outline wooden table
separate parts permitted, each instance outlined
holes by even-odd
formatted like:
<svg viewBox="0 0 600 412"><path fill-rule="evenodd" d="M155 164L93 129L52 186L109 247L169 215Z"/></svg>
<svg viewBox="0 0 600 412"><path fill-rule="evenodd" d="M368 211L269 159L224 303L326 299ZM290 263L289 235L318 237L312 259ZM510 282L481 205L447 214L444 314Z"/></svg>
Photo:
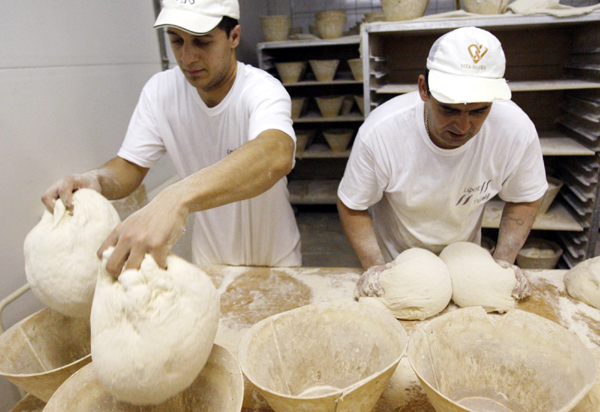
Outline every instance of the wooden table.
<svg viewBox="0 0 600 412"><path fill-rule="evenodd" d="M353 300L354 286L362 271L357 268L259 268L212 266L203 268L209 273L220 293L222 316L216 342L236 354L239 342L245 331L257 322L270 316L308 304L327 301ZM546 271L524 271L532 283L533 295L517 305L518 309L534 313L560 324L579 336L600 360L600 311L566 296L563 280L565 270ZM406 358L404 356L378 403L375 412L434 412ZM247 388L243 412L268 412L272 411L254 387L246 380ZM597 383L590 393L574 411L579 412L600 411L600 384ZM421 321L400 321L409 335ZM440 315L457 308L452 302Z"/></svg>

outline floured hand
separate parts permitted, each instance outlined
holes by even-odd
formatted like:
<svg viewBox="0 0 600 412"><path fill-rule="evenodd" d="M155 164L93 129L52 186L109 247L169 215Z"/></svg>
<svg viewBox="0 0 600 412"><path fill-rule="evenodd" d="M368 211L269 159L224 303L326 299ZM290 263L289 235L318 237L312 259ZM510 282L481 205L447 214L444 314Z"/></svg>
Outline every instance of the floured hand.
<svg viewBox="0 0 600 412"><path fill-rule="evenodd" d="M514 271L517 282L516 286L513 290L512 295L516 300L521 300L529 296L531 296L532 292L531 287L528 280L522 271L518 266L511 264L507 261L503 259L495 259L497 264L504 268L510 268Z"/></svg>
<svg viewBox="0 0 600 412"><path fill-rule="evenodd" d="M386 264L373 266L362 274L357 283L355 291L355 298L357 299L361 297L378 297L382 296L384 292L379 282L379 276L381 272L389 268L393 267L393 262L391 262Z"/></svg>
<svg viewBox="0 0 600 412"><path fill-rule="evenodd" d="M136 212L116 227L97 252L100 259L104 251L113 245L115 248L106 264L106 270L115 277L119 276L124 269L139 269L146 253L151 255L160 268L165 269L167 256L179 238L184 232L188 214L187 210L180 205L176 197L169 195L168 188L162 192L146 206Z"/></svg>

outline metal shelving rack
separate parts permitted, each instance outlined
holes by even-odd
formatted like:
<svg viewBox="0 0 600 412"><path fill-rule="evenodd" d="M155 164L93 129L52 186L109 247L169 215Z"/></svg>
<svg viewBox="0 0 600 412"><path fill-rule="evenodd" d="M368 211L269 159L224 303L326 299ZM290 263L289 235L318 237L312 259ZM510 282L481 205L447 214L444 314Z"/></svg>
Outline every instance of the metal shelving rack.
<svg viewBox="0 0 600 412"><path fill-rule="evenodd" d="M302 154L298 155L295 169L288 178L291 203L296 205L319 204L335 204L337 199L337 188L351 150L340 152L331 151L319 133L326 128L350 128L357 130L365 119L356 105L349 114L329 118L321 117L313 98L318 96L335 95L362 95L363 83L354 79L346 60L359 57L360 36L354 35L329 40L317 39L258 43L257 48L259 67L278 77L274 63L290 61L307 61L313 59L340 59L340 64L333 82L319 82L311 76L310 70L300 82L283 84L292 97L308 97L309 102L306 109L306 113L294 121L294 129L299 130L315 130L317 135L313 142Z"/></svg>

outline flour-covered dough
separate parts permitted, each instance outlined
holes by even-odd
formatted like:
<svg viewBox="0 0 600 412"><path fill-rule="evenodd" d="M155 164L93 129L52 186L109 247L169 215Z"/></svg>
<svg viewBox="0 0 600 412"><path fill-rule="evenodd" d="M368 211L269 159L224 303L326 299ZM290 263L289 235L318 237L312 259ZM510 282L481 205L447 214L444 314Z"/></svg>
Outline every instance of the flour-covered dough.
<svg viewBox="0 0 600 412"><path fill-rule="evenodd" d="M418 320L426 319L439 313L449 304L452 294L452 286L450 276L446 265L438 256L427 250L419 248L414 248L403 251L393 262L394 266L381 272L379 276L379 282L384 293L381 297L361 297L358 302L374 305L386 310L399 319Z"/></svg>
<svg viewBox="0 0 600 412"><path fill-rule="evenodd" d="M68 212L60 198L56 201L53 214L46 210L40 221L28 234L24 243L25 269L27 280L38 299L51 308L67 316L76 317L89 317L100 264L97 254L99 248L120 221L119 215L110 202L99 193L91 189L80 189L73 194L73 213Z"/></svg>
<svg viewBox="0 0 600 412"><path fill-rule="evenodd" d="M600 256L583 261L567 272L564 279L565 284L568 294L572 297L596 308L600 309Z"/></svg>
<svg viewBox="0 0 600 412"><path fill-rule="evenodd" d="M482 306L488 312L505 312L515 307L515 299L511 296L517 282L514 270L510 268L503 268L497 264L487 250L473 243L467 242L458 242L447 246L441 253L440 257L447 265L452 281L453 294L451 299L460 307Z"/></svg>
<svg viewBox="0 0 600 412"><path fill-rule="evenodd" d="M105 269L105 263L114 249L110 248L104 253L91 314L91 350L94 367L99 383L118 400L137 405L158 404L181 392L191 385L204 366L210 354L217 330L220 314L219 296L209 277L198 267L174 255L167 256L167 270L160 269L153 258L147 254L139 270L125 270L116 281Z"/></svg>

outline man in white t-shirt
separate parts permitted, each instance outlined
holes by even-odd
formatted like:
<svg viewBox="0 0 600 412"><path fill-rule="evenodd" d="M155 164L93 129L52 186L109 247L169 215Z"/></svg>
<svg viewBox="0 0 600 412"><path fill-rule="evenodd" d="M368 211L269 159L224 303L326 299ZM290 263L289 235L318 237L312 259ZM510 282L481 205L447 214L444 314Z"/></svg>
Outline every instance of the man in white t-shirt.
<svg viewBox="0 0 600 412"><path fill-rule="evenodd" d="M525 113L510 100L511 93L504 77L505 57L499 40L487 31L472 27L465 27L450 32L439 38L431 48L427 62L427 73L418 78L418 91L394 98L374 110L359 130L338 193L338 208L344 229L364 268L375 274L406 248L419 247L438 253L447 245L460 241L480 242L484 205L496 195L505 201L494 258L504 267L511 266L530 231L547 184L539 139L534 125ZM520 279L519 288L526 288L526 281Z"/></svg>
<svg viewBox="0 0 600 412"><path fill-rule="evenodd" d="M154 27L166 27L178 67L154 75L146 84L131 120L124 142L116 157L97 169L83 174L68 176L52 185L41 199L51 212L59 197L72 209L72 193L79 188L94 188L110 200L126 197L139 186L147 172L165 153L169 154L181 180L163 190L146 206L133 214L118 226L99 249L99 256L110 246L116 247L107 263L107 270L117 276L123 268L139 268L145 254L150 253L161 267L165 267L167 254L183 232L189 214L194 214L193 257L196 264L252 265L265 266L297 266L301 264L299 233L289 199L285 176L291 171L294 162L295 136L291 119L291 99L281 83L262 70L237 62L234 49L240 44L239 7L237 0L198 0L191 2L165 0Z"/></svg>

